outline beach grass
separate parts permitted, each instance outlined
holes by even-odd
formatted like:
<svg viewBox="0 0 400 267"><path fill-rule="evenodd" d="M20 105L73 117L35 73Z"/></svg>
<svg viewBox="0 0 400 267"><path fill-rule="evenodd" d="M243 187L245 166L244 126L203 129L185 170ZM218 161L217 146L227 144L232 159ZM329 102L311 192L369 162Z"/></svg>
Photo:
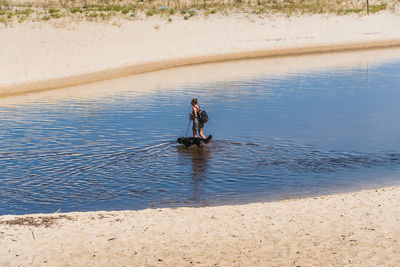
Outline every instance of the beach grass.
<svg viewBox="0 0 400 267"><path fill-rule="evenodd" d="M199 15L208 16L216 14L227 14L232 12L253 14L266 16L276 14L281 14L289 17L307 14L324 14L347 15L351 14L366 15L367 11L366 1L342 0L251 0L193 0L189 1L181 0L87 0L83 1L63 0L56 1L50 0L37 1L33 0L0 0L0 23L12 23L17 21L21 23L28 20L33 21L45 21L65 17L76 18L86 20L109 20L113 18L136 19L138 14L142 14L146 16L156 16L166 17L170 20L171 15L179 15L186 19ZM400 2L395 0L388 0L386 1L370 1L370 13L376 13L385 10L395 10L395 8Z"/></svg>

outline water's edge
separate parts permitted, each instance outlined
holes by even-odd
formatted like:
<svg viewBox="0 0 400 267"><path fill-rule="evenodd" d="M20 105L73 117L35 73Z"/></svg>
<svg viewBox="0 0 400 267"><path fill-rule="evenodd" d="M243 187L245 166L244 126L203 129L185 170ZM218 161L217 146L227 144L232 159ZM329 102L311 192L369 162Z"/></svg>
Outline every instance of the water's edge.
<svg viewBox="0 0 400 267"><path fill-rule="evenodd" d="M373 50L378 49L400 47L400 40L385 40L381 41L374 41L350 43L340 43L336 44L308 46L292 48L270 49L244 51L240 51L232 53L227 53L213 54L193 57L177 58L153 62L140 63L122 67L89 73L83 73L78 75L63 77L40 81L33 81L28 83L0 86L0 97L4 97L26 93L39 92L55 89L74 86L113 79L133 75L180 67L209 63L259 58L278 57L313 54L363 50Z"/></svg>

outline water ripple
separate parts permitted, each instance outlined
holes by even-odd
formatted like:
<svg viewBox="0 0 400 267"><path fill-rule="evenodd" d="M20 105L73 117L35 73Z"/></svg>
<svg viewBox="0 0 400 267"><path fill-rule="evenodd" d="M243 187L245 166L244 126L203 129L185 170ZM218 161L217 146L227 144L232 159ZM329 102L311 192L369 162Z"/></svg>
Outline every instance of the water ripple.
<svg viewBox="0 0 400 267"><path fill-rule="evenodd" d="M56 101L50 97L16 107L0 107L0 214L87 210L138 209L152 207L198 206L262 201L372 187L399 183L400 163L400 122L396 116L400 113L398 102L400 77L398 73L399 62L369 69L367 81L362 69L348 70L335 70L328 72L298 73L282 77L262 77L212 83L165 89L145 94L138 87L110 98L101 94L90 100L73 99ZM205 148L185 148L175 143L176 137L184 135L188 126L187 115L190 99L197 96L210 115L210 121L206 126L206 132L214 134L215 140Z"/></svg>

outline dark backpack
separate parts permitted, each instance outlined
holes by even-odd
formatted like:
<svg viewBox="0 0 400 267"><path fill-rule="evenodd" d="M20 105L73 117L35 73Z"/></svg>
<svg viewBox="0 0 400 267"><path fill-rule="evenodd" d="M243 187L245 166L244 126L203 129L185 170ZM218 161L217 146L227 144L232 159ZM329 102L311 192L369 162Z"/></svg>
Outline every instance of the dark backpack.
<svg viewBox="0 0 400 267"><path fill-rule="evenodd" d="M205 110L202 110L199 106L198 113L197 111L199 120L201 123L204 123L208 122L208 115Z"/></svg>

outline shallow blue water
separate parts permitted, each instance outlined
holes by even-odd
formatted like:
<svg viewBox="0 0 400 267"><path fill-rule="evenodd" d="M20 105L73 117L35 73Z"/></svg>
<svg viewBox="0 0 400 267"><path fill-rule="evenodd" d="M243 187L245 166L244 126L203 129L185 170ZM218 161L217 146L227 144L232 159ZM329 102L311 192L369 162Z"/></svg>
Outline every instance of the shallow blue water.
<svg viewBox="0 0 400 267"><path fill-rule="evenodd" d="M73 100L55 101L50 97L22 105L0 106L0 214L20 214L42 212L135 209L155 207L200 206L265 201L363 189L400 183L400 104L400 61L391 61L366 68L320 70L277 76L261 75L254 78L181 86L138 95L134 84L132 90L109 97L101 94L87 101ZM201 105L209 112L210 120L206 127L206 134L213 133L214 141L205 148L184 148L175 143L176 138L185 134L188 123L187 114L190 110L190 99L194 96L198 97Z"/></svg>

